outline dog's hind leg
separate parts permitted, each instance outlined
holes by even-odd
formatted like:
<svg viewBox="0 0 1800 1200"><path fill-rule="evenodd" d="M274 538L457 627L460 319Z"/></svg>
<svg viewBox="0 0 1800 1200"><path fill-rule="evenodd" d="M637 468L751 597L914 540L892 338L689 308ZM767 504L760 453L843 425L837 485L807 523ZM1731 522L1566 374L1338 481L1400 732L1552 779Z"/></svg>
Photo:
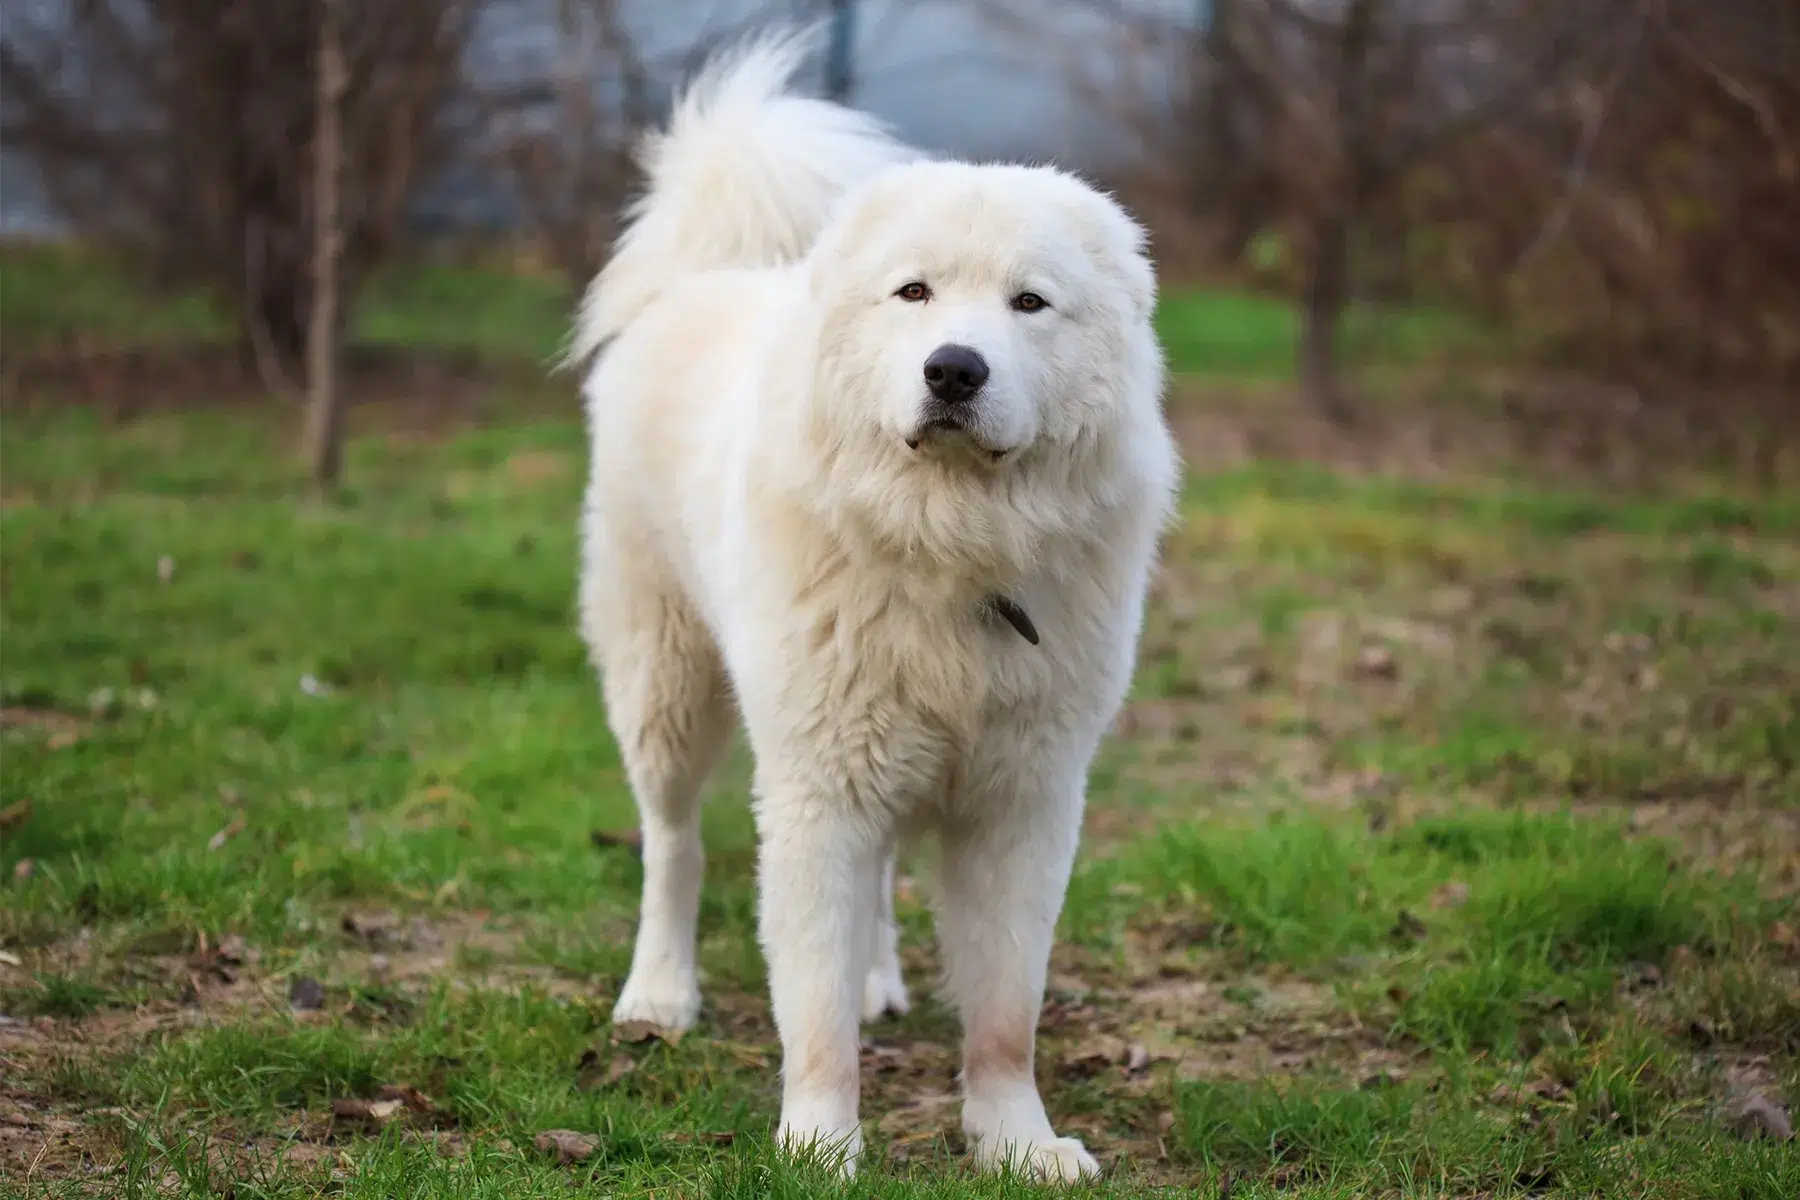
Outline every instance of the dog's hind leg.
<svg viewBox="0 0 1800 1200"><path fill-rule="evenodd" d="M898 953L898 930L894 915L894 897L897 855L891 852L884 865L872 922L870 965L865 984L862 1012L864 1021L873 1021L887 1014L904 1015L910 1007Z"/></svg>
<svg viewBox="0 0 1800 1200"><path fill-rule="evenodd" d="M644 877L640 920L628 977L614 1008L614 1021L641 1020L672 1030L686 1029L697 1018L700 1002L695 952L704 857L700 829L700 792L731 731L728 691L719 656L707 630L677 593L641 587L624 589L617 558L603 564L590 554L582 589L582 628L600 668L609 723L617 740L639 813Z"/></svg>

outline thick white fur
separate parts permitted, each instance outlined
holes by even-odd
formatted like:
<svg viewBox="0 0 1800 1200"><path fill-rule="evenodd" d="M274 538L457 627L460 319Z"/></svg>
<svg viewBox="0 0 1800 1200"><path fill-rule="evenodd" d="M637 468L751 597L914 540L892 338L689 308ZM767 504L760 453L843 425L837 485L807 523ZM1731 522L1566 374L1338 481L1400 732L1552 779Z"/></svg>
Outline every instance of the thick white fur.
<svg viewBox="0 0 1800 1200"><path fill-rule="evenodd" d="M906 1007L890 910L897 840L934 832L943 843L938 928L950 996L963 1020L964 1125L982 1162L1012 1159L1045 1179L1072 1180L1097 1168L1079 1142L1053 1133L1033 1078L1034 1040L1052 938L1077 844L1089 763L1128 686L1148 578L1179 470L1161 410L1162 361L1150 324L1155 285L1140 229L1108 198L1055 169L924 161L862 114L783 92L805 46L778 39L751 44L706 72L647 151L648 193L583 305L574 352L595 358L585 386L593 460L583 519L581 617L641 814L645 876L639 937L614 1017L687 1027L700 1007L694 947L702 869L698 793L739 709L754 751L761 933L784 1056L781 1139L834 1146L850 1170L858 1150L858 1019ZM963 433L925 429L924 358L947 342L976 348L992 371ZM992 594L1012 597L1042 632L1037 647L983 609ZM1017 312L1011 300L1028 289L1049 302L1043 311ZM894 295L913 280L932 289L921 304Z"/></svg>

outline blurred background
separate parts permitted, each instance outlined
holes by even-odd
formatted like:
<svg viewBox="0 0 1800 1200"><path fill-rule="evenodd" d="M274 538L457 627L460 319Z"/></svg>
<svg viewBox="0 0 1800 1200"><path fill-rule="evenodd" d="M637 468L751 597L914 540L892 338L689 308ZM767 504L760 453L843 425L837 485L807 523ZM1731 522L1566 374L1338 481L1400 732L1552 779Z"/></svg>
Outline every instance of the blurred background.
<svg viewBox="0 0 1800 1200"><path fill-rule="evenodd" d="M1800 1L1730 0L9 0L0 5L0 1178L43 1196L750 1195L869 1195L781 1177L762 1136L776 1121L778 1052L758 949L749 760L738 746L705 811L704 1020L678 1047L607 1030L638 912L634 806L574 621L576 520L588 456L574 377L552 371L579 290L602 263L636 179L630 148L709 51L776 20L822 27L803 87L871 110L936 152L1065 163L1114 190L1152 229L1171 419L1190 468L1150 598L1134 690L1090 777L1088 821L1053 964L1039 1060L1054 1118L1115 1171L1095 1195L1149 1196L1602 1195L1789 1200L1800 1193L1791 1117L1800 1086ZM905 864L897 904L914 1013L866 1029L864 1090L889 1200L971 1195L954 1121L955 1017L933 1000L928 864Z"/></svg>
<svg viewBox="0 0 1800 1200"><path fill-rule="evenodd" d="M619 206L635 185L631 143L664 115L674 88L711 49L771 22L820 22L826 31L808 86L886 117L903 136L945 154L1064 162L1114 188L1151 224L1171 302L1166 331L1177 366L1232 377L1289 378L1306 411L1347 427L1372 404L1356 366L1457 355L1462 403L1591 459L1624 422L1653 441L1737 458L1768 479L1780 471L1800 351L1800 7L1783 0L737 0L395 0L281 5L253 0L18 0L0 30L0 222L9 255L5 318L13 379L148 368L149 352L231 341L254 383L273 394L303 389L314 304L355 348L542 353L553 347L568 300L604 259ZM470 275L463 312L421 261L503 270L512 280ZM100 272L116 270L139 303L94 300ZM422 286L439 288L441 329L417 329ZM1475 363L1516 368L1503 384L1475 379Z"/></svg>

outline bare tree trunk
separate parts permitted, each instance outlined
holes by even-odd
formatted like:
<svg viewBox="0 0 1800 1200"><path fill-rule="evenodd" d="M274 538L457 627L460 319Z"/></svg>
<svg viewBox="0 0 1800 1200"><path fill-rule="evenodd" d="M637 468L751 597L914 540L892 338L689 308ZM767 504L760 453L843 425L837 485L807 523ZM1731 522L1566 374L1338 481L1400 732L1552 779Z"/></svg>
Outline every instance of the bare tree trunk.
<svg viewBox="0 0 1800 1200"><path fill-rule="evenodd" d="M1373 189L1377 143L1369 60L1381 14L1381 0L1351 0L1339 37L1334 123L1338 158L1336 183L1313 222L1313 237L1304 304L1299 366L1304 395L1316 410L1342 428L1354 425L1355 413L1339 379L1337 334L1349 292L1349 251L1351 235L1365 200Z"/></svg>
<svg viewBox="0 0 1800 1200"><path fill-rule="evenodd" d="M832 16L830 35L825 66L824 90L827 98L839 103L848 103L854 86L854 0L832 0L830 7Z"/></svg>
<svg viewBox="0 0 1800 1200"><path fill-rule="evenodd" d="M318 0L321 10L317 72L317 105L314 153L314 274L307 349L309 398L304 446L314 484L323 487L335 482L341 469L342 429L338 373L340 345L339 266L342 239L340 205L341 143L341 100L347 84L342 41L342 0Z"/></svg>
<svg viewBox="0 0 1800 1200"><path fill-rule="evenodd" d="M1304 395L1311 406L1334 423L1346 427L1354 423L1354 410L1341 390L1339 378L1337 336L1348 291L1348 259L1349 229L1354 216L1344 208L1336 208L1322 213L1315 222L1304 296L1300 345L1300 378Z"/></svg>
<svg viewBox="0 0 1800 1200"><path fill-rule="evenodd" d="M1216 252L1223 262L1236 263L1269 210L1264 190L1265 171L1257 156L1246 145L1246 124L1256 110L1258 84L1245 63L1236 41L1241 35L1241 0L1201 0L1200 11L1205 19L1201 57L1207 74L1203 89L1195 89L1202 98L1199 156L1204 168L1193 173L1193 200L1196 211L1216 210L1220 219Z"/></svg>

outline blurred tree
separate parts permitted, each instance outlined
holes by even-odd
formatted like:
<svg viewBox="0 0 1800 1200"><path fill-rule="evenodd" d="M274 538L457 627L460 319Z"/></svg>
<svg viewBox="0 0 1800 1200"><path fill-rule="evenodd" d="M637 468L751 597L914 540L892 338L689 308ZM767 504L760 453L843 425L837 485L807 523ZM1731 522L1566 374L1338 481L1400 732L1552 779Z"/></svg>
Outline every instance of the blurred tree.
<svg viewBox="0 0 1800 1200"><path fill-rule="evenodd" d="M1292 245L1298 262L1302 328L1296 369L1313 406L1342 424L1356 417L1339 373L1339 328L1355 288L1353 252L1393 209L1418 171L1449 156L1481 132L1525 120L1573 72L1582 67L1648 0L1207 0L1192 14L1142 0L1059 0L1063 7L1101 17L1122 34L1117 43L1134 53L1165 53L1169 44L1184 45L1189 82L1184 105L1161 132L1160 146L1191 212L1218 231L1213 243L1225 260L1236 260L1260 231L1280 231ZM1019 37L1046 26L1037 0L987 0Z"/></svg>
<svg viewBox="0 0 1800 1200"><path fill-rule="evenodd" d="M291 391L305 352L313 279L315 199L310 154L319 113L318 64L321 4L296 0L81 0L10 11L0 27L0 139L34 161L54 208L76 228L142 252L172 281L204 286L234 313L247 351L271 386ZM459 77L473 6L456 0L345 0L342 17L344 84L341 97L341 302L331 307L340 321L359 283L393 246L414 189L454 145L444 106Z"/></svg>
<svg viewBox="0 0 1800 1200"><path fill-rule="evenodd" d="M846 101L854 87L854 0L780 0L729 6L730 18L688 25L671 47L647 52L644 35L653 27L654 8L624 0L554 0L555 48L547 72L528 72L524 78L488 84L479 89L484 154L504 170L526 226L574 293L585 287L603 263L618 232L618 218L640 176L635 151L641 136L661 118L677 87L713 53L757 29L802 18L827 19L821 71L826 95Z"/></svg>
<svg viewBox="0 0 1800 1200"><path fill-rule="evenodd" d="M579 293L604 262L616 234L619 214L639 176L634 151L638 138L656 117L662 98L656 67L642 52L618 0L557 0L555 7L556 46L546 79L486 86L480 99L489 124L483 142L509 179L524 221L574 293Z"/></svg>
<svg viewBox="0 0 1800 1200"><path fill-rule="evenodd" d="M1800 66L1800 4L1792 0L1661 0L1645 6L1642 19L1612 57L1597 60L1571 80L1565 96L1536 126L1469 147L1471 159L1457 177L1465 190L1449 202L1482 214L1471 255L1481 274L1502 284L1494 299L1513 319L1556 338L1568 352L1644 378L1669 372L1792 383L1800 379ZM1509 209L1534 214L1530 222L1506 221Z"/></svg>
<svg viewBox="0 0 1800 1200"><path fill-rule="evenodd" d="M341 262L342 128L343 97L348 85L343 43L343 0L316 0L320 8L316 65L317 97L313 159L314 191L312 305L308 326L307 371L308 403L305 448L312 479L321 487L336 482L341 466L342 423L338 376L342 324L339 315L339 278Z"/></svg>
<svg viewBox="0 0 1800 1200"><path fill-rule="evenodd" d="M842 103L850 103L855 81L854 68L855 6L854 0L827 0L830 23L824 77L824 91L827 98Z"/></svg>
<svg viewBox="0 0 1800 1200"><path fill-rule="evenodd" d="M1526 119L1569 73L1586 63L1644 0L1448 0L1424 5L1392 0L1349 0L1338 6L1307 5L1298 0L1244 0L1259 22L1245 18L1233 50L1262 81L1247 99L1271 149L1302 258L1302 323L1298 371L1304 393L1318 410L1342 425L1355 421L1355 407L1346 396L1338 368L1341 321L1352 294L1352 251L1378 210L1397 204L1410 176L1483 131Z"/></svg>

